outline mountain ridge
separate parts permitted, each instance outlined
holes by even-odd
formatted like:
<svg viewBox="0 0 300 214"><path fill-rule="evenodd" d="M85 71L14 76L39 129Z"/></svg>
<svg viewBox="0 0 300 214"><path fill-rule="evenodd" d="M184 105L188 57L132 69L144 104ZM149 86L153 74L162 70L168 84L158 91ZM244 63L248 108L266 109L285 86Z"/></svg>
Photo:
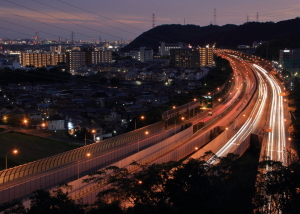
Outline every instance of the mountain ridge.
<svg viewBox="0 0 300 214"><path fill-rule="evenodd" d="M161 25L151 29L143 33L122 49L122 52L130 51L131 49L138 48L143 46L152 48L157 52L160 42L173 43L183 42L195 46L203 46L216 43L216 47L221 48L235 48L239 45L252 45L254 41L267 41L287 38L300 33L300 18L298 18L276 22L249 22L241 25L227 24L222 26L212 25L205 26L173 24L169 25Z"/></svg>

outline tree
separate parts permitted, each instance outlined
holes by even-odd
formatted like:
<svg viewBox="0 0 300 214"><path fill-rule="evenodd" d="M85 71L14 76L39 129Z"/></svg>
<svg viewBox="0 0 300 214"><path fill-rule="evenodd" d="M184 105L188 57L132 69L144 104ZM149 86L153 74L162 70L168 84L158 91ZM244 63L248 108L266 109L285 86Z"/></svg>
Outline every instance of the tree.
<svg viewBox="0 0 300 214"><path fill-rule="evenodd" d="M83 205L81 204L76 204L74 200L69 197L68 192L64 193L61 188L52 191L52 193L43 189L35 190L34 195L30 197L30 208L27 213L30 214L40 213L49 214L56 214L60 213L64 214L68 213L72 214L76 213L84 213Z"/></svg>
<svg viewBox="0 0 300 214"><path fill-rule="evenodd" d="M141 165L133 163L138 168L136 172L131 173L126 169L121 169L117 167L109 167L95 174L91 174L90 181L102 181L108 172L112 173L108 180L110 188L98 193L98 200L104 203L110 204L109 199L127 207L123 212L130 213L198 213L200 209L204 213L252 213L253 209L252 202L252 198L255 189L254 187L257 169L253 163L242 162L237 155L230 154L222 158L214 157L212 153L207 153L205 156L197 160L191 159L184 163L178 162L170 162L161 164ZM217 164L210 164L206 162L209 157L215 158Z"/></svg>

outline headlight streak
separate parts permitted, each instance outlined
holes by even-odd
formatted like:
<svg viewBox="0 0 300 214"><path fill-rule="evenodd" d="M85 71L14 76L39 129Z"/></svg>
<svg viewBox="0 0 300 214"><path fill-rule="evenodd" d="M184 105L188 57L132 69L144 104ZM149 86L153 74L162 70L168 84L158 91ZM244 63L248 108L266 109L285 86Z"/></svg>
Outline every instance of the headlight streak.
<svg viewBox="0 0 300 214"><path fill-rule="evenodd" d="M233 137L217 152L216 153L216 157L220 157L224 156L231 151L249 135L257 126L263 114L263 110L266 103L267 97L268 92L266 82L265 84L264 80L260 74L258 74L259 80L259 85L258 90L259 88L259 94L257 99L261 101L260 102L256 102L253 109L250 114L250 115L246 121L243 125ZM213 157L207 161L212 164L216 161Z"/></svg>
<svg viewBox="0 0 300 214"><path fill-rule="evenodd" d="M260 66L254 65L257 69L263 73L266 79L267 79L272 90L272 103L270 115L269 125L272 129L272 132L268 132L267 150L265 154L267 156L272 160L279 161L283 162L283 164L287 164L287 160L285 156L286 142L285 126L284 122L283 99L280 95L282 91L280 87L274 77L270 75L268 75L266 71L262 68Z"/></svg>

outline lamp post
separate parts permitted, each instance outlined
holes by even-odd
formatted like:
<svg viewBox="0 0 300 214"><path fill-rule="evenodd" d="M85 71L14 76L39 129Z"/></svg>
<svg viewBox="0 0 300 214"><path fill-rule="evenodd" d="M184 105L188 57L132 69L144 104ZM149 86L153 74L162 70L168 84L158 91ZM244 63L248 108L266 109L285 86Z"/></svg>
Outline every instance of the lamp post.
<svg viewBox="0 0 300 214"><path fill-rule="evenodd" d="M139 145L140 139L139 141L140 136L138 134L138 153L139 151ZM150 133L147 131L145 131L145 135L148 135Z"/></svg>
<svg viewBox="0 0 300 214"><path fill-rule="evenodd" d="M79 160L77 160L77 170L78 174L77 172L78 176L78 180L79 178L79 173L80 175L79 170ZM91 155L91 153L87 153L86 156L86 157L90 157Z"/></svg>
<svg viewBox="0 0 300 214"><path fill-rule="evenodd" d="M176 122L177 120L175 118L175 135L176 133ZM185 118L183 117L181 117L182 122Z"/></svg>
<svg viewBox="0 0 300 214"><path fill-rule="evenodd" d="M6 163L6 169L8 168L7 164L8 166L7 162L8 162L7 156L9 152L6 153L6 159L5 157ZM17 151L16 149L12 151L13 154L17 154L18 153L18 149Z"/></svg>
<svg viewBox="0 0 300 214"><path fill-rule="evenodd" d="M86 134L89 132L85 132L85 147L86 145ZM94 129L90 131L93 133L93 135L96 131Z"/></svg>
<svg viewBox="0 0 300 214"><path fill-rule="evenodd" d="M23 121L26 127L27 127L28 120L27 119L23 119L25 120Z"/></svg>
<svg viewBox="0 0 300 214"><path fill-rule="evenodd" d="M135 118L135 131L136 129L136 121L138 118ZM146 117L142 116L139 118L142 119L142 120Z"/></svg>

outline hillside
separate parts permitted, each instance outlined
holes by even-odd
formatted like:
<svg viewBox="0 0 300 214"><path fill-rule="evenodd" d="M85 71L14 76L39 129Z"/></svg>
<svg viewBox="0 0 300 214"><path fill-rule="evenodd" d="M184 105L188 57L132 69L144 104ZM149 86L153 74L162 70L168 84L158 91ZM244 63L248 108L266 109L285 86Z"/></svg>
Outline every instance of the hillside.
<svg viewBox="0 0 300 214"><path fill-rule="evenodd" d="M128 51L134 48L138 48L142 46L152 47L156 52L160 42L175 43L180 42L184 42L193 46L199 45L202 46L215 43L217 47L235 48L239 45L248 45L252 46L253 41L267 41L279 39L284 39L300 34L300 18L296 18L294 19L281 21L276 23L272 22L267 22L263 23L257 22L249 22L239 26L231 24L229 24L222 26L211 25L202 27L194 25L181 25L177 24L167 25L161 25L151 29L143 33L134 40L128 45L121 50L124 51Z"/></svg>

